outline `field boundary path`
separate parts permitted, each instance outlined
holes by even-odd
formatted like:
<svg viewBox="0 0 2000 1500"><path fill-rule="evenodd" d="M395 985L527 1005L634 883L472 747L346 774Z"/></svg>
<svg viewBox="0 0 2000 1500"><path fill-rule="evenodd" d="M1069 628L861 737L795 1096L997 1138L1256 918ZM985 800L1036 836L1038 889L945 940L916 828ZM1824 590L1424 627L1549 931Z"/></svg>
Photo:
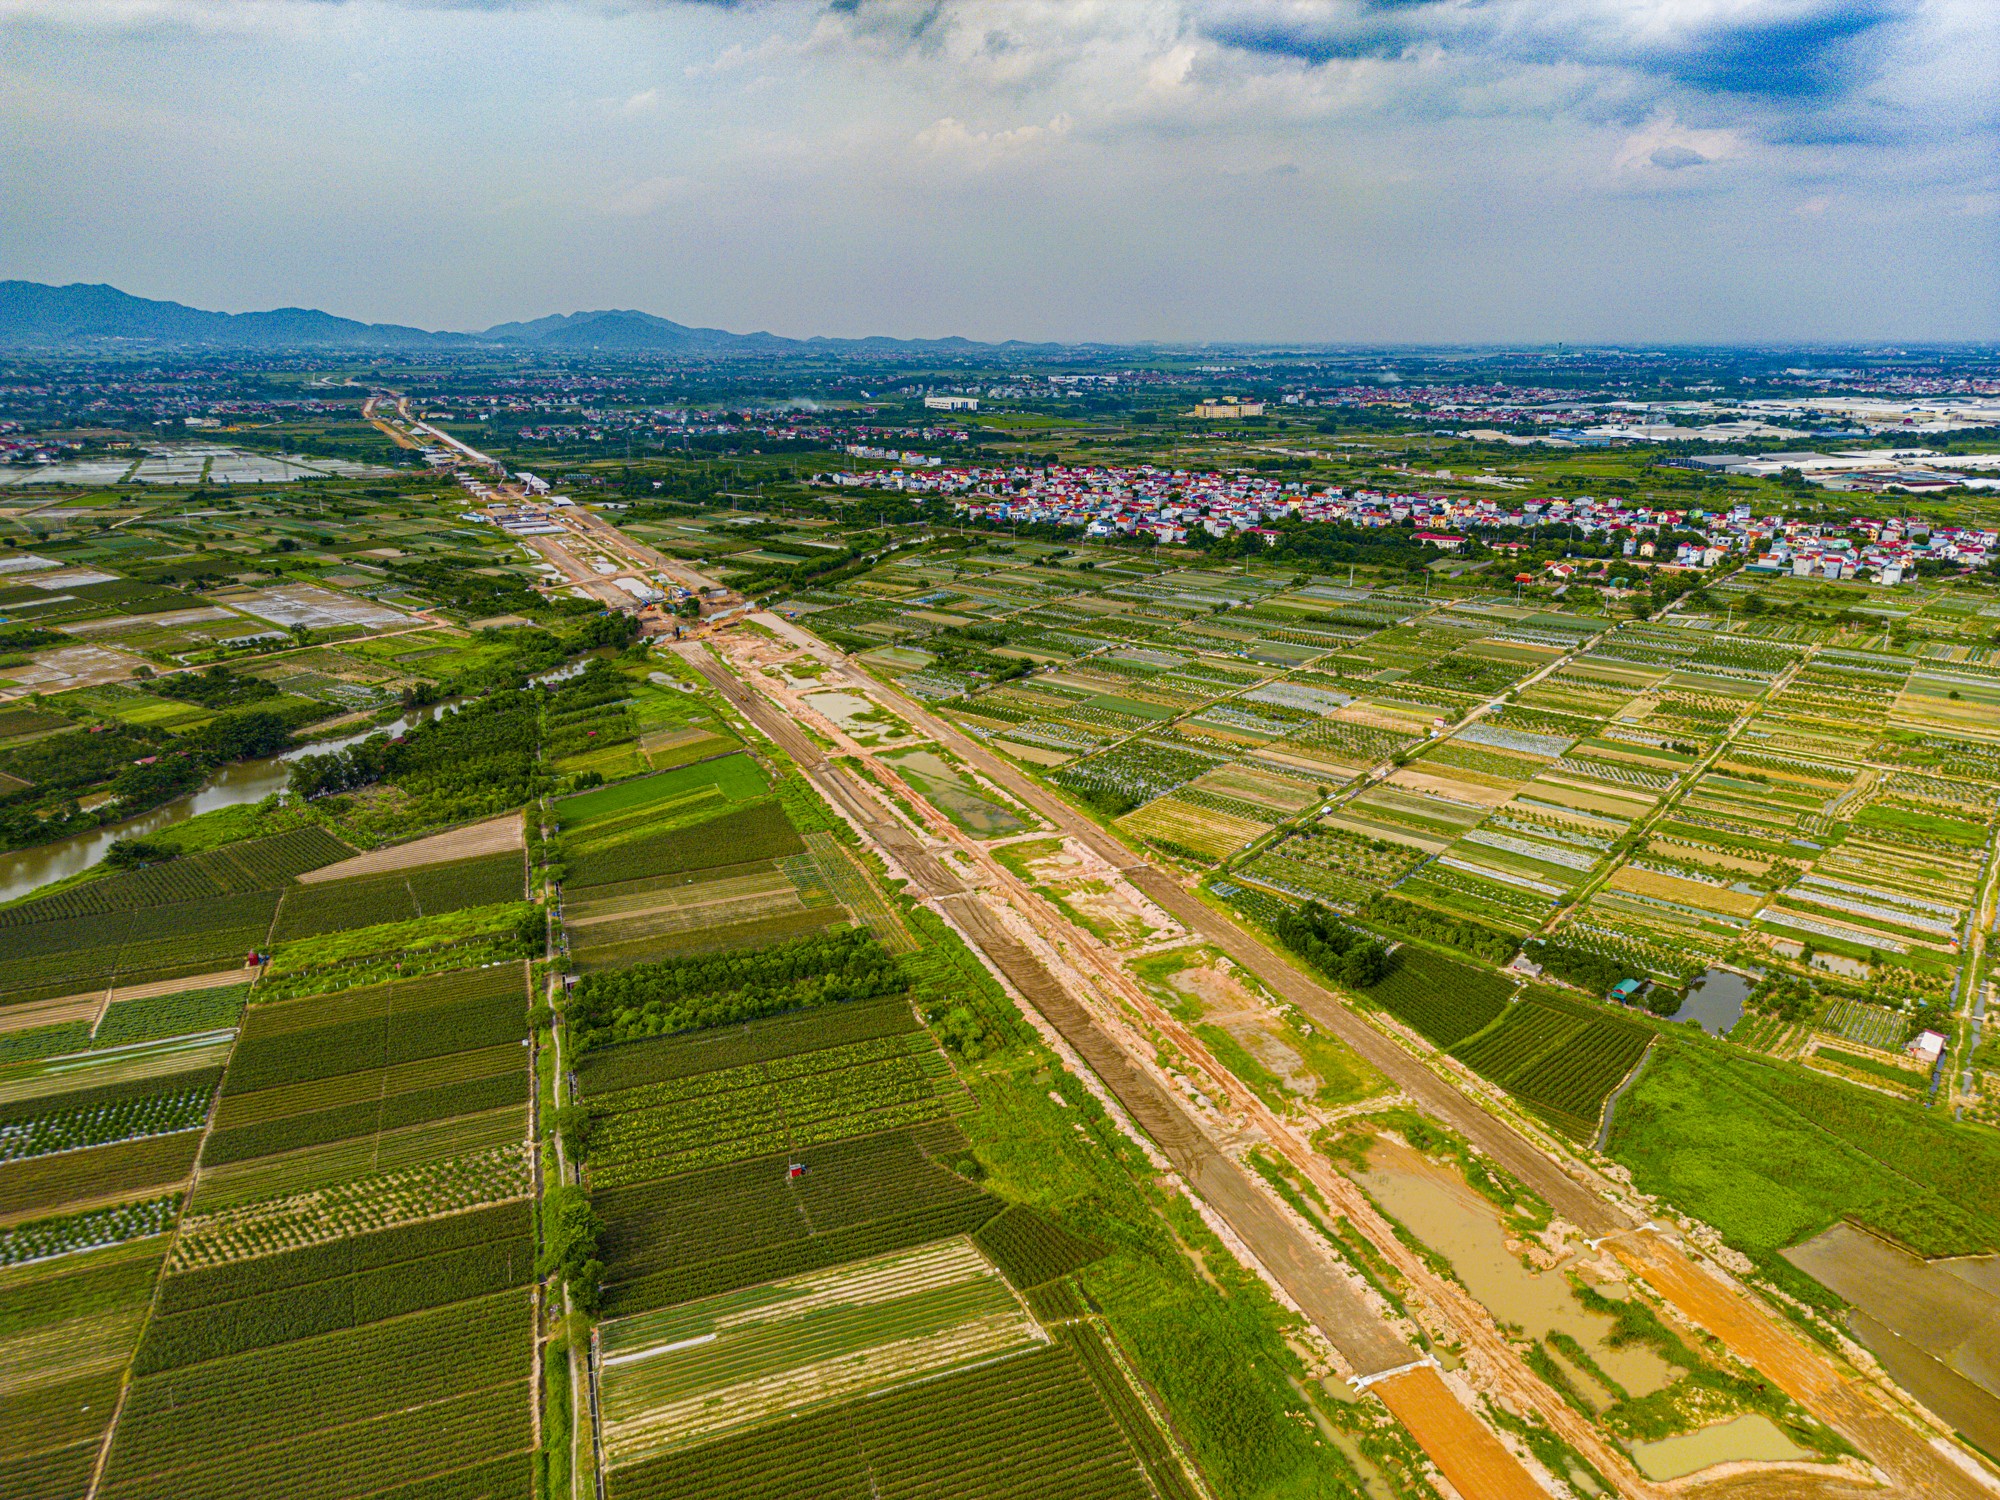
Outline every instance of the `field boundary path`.
<svg viewBox="0 0 2000 1500"><path fill-rule="evenodd" d="M1213 944L1354 1049L1424 1107L1543 1197L1557 1214L1595 1238L1622 1240L1641 1220L1620 1189L1573 1156L1559 1161L1431 1067L1415 1047L1385 1035L1346 1002L1104 829L893 686L860 672L837 650L775 614L760 612L753 622L819 658L850 688L870 693L1053 824L1097 853L1198 938ZM1683 1251L1656 1235L1648 1235L1648 1283L1693 1324L1726 1313L1722 1326L1710 1329L1738 1357L1776 1382L1864 1451L1902 1493L1966 1498L2000 1494L2000 1483L1948 1446L1940 1422L1933 1437L1918 1431L1918 1417L1891 1412L1892 1397L1781 1326L1777 1314L1694 1266ZM816 762L825 757L776 712L752 713L759 695L738 682L728 696L761 727L771 719ZM733 676L704 652L710 681Z"/></svg>
<svg viewBox="0 0 2000 1500"><path fill-rule="evenodd" d="M1022 939L1011 932L993 904L999 894L975 890L816 745L772 703L704 649L683 645L682 654L757 727L791 755L800 768L911 880L918 894L938 908L1009 985L1063 1038L1205 1204L1213 1211L1358 1376L1393 1375L1410 1367L1420 1354L1388 1324L1328 1257L1210 1137L1181 1100L1143 1069ZM1543 1487L1431 1370L1428 1382L1402 1377L1384 1404L1408 1406L1420 1446L1469 1500L1547 1500Z"/></svg>

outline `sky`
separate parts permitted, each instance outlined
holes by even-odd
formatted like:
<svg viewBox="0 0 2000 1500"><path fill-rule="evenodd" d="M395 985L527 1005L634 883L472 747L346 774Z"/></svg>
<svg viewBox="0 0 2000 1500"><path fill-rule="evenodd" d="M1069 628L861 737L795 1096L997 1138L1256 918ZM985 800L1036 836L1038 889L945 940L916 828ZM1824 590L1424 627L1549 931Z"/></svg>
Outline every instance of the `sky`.
<svg viewBox="0 0 2000 1500"><path fill-rule="evenodd" d="M361 319L460 329L577 310L629 306L695 325L786 334L1086 341L1739 343L2000 340L2000 0L742 0L0 0L0 278L94 282L225 311L303 304Z"/></svg>

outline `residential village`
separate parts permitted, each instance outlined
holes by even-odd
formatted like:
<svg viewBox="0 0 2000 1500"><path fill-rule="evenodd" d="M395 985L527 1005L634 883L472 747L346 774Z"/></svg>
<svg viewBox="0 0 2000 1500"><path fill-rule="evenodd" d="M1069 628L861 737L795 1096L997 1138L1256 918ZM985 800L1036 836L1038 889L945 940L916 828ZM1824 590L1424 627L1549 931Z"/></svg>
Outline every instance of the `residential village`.
<svg viewBox="0 0 2000 1500"><path fill-rule="evenodd" d="M942 467L820 475L817 482L844 488L884 488L916 498L947 497L955 513L998 524L1080 527L1089 539L1150 536L1160 543L1180 543L1196 530L1217 537L1243 532L1274 543L1284 522L1341 523L1362 527L1410 526L1421 543L1455 553L1474 537L1495 550L1522 549L1528 544L1497 539L1559 523L1581 538L1611 541L1637 566L1708 568L1728 557L1748 558L1751 571L1838 580L1863 577L1892 587L1932 563L1956 569L1984 567L2000 550L2000 530L1931 525L1915 518L1854 516L1834 521L1756 515L1748 502L1723 510L1657 508L1607 497L1517 501L1329 486L1253 473L1222 473L1158 467L1020 466ZM1574 565L1557 561L1546 566L1560 580Z"/></svg>

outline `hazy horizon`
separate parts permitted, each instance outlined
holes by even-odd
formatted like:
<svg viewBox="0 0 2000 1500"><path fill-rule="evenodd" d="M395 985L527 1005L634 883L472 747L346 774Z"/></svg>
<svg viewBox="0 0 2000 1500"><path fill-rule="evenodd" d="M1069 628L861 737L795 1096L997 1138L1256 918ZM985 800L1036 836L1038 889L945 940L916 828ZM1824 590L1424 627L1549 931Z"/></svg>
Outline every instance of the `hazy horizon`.
<svg viewBox="0 0 2000 1500"><path fill-rule="evenodd" d="M0 115L17 147L0 160L0 277L94 284L224 312L307 306L360 320L464 331L579 309L628 308L731 332L1039 342L1424 345L1964 343L2000 337L2000 12L1975 0L1650 1L1160 0L1153 4L651 3L647 0L177 0L0 0Z"/></svg>

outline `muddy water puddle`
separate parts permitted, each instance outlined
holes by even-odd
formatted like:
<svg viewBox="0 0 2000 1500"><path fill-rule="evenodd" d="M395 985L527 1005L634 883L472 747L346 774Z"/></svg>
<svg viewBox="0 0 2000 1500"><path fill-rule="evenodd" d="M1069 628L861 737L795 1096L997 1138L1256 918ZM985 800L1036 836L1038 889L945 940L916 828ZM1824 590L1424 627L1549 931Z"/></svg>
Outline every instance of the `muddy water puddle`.
<svg viewBox="0 0 2000 1500"><path fill-rule="evenodd" d="M807 692L802 700L845 733L861 741L872 743L872 736L882 735L892 730L899 735L904 731L888 722L889 717L871 700L861 695L837 690Z"/></svg>
<svg viewBox="0 0 2000 1500"><path fill-rule="evenodd" d="M894 768L962 828L978 837L998 837L1024 831L1033 826L1009 807L987 797L958 770L928 750L914 750L885 757Z"/></svg>
<svg viewBox="0 0 2000 1500"><path fill-rule="evenodd" d="M1926 1261L1854 1226L1839 1222L1812 1239L1782 1252L1787 1259L1850 1303L1847 1327L1898 1383L1989 1452L2000 1448L2000 1259L1988 1256Z"/></svg>
<svg viewBox="0 0 2000 1500"><path fill-rule="evenodd" d="M1614 1350L1606 1341L1612 1320L1581 1307L1562 1270L1530 1271L1510 1247L1498 1208L1470 1189L1456 1172L1436 1165L1402 1143L1382 1138L1369 1150L1369 1169L1357 1179L1387 1212L1448 1261L1464 1286L1502 1325L1513 1325L1537 1340L1557 1331L1576 1340L1614 1381L1635 1398L1663 1389L1676 1372L1653 1351L1637 1344ZM1580 1369L1571 1378L1605 1405L1616 1398ZM1619 1286L1599 1287L1606 1296L1619 1296Z"/></svg>
<svg viewBox="0 0 2000 1500"><path fill-rule="evenodd" d="M1633 1444L1631 1451L1636 1465L1648 1479L1658 1482L1673 1480L1717 1464L1747 1461L1777 1462L1813 1459L1815 1455L1793 1443L1769 1418L1753 1412L1688 1433L1654 1442Z"/></svg>

